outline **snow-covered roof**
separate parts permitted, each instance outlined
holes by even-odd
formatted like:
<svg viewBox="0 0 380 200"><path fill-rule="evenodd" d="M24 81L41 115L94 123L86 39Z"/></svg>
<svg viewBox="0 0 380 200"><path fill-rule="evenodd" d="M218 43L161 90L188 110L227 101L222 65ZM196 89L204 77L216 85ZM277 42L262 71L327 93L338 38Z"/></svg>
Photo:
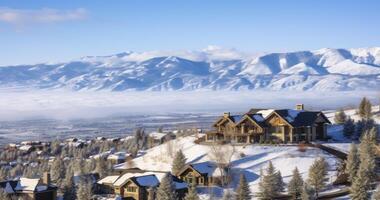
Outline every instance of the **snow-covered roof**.
<svg viewBox="0 0 380 200"><path fill-rule="evenodd" d="M116 153L109 155L107 159L116 160L122 160L131 155L125 152L116 152Z"/></svg>
<svg viewBox="0 0 380 200"><path fill-rule="evenodd" d="M33 147L30 145L24 145L20 147L19 146L19 150L24 151L28 151Z"/></svg>
<svg viewBox="0 0 380 200"><path fill-rule="evenodd" d="M153 174L149 175L148 175L136 177L134 178L137 184L141 186L148 187L154 187L158 186L160 182L159 181L155 175Z"/></svg>
<svg viewBox="0 0 380 200"><path fill-rule="evenodd" d="M118 180L120 176L119 175L115 175L113 176L107 176L97 182L98 184L102 184L106 183L109 184L113 184Z"/></svg>
<svg viewBox="0 0 380 200"><path fill-rule="evenodd" d="M35 191L39 183L40 179L21 178L20 178L15 189L15 190L30 191Z"/></svg>
<svg viewBox="0 0 380 200"><path fill-rule="evenodd" d="M168 133L153 132L152 132L148 134L149 136L155 139L160 139L164 138L167 134Z"/></svg>
<svg viewBox="0 0 380 200"><path fill-rule="evenodd" d="M213 176L213 175L216 170L216 165L214 163L210 162L201 162L203 163L199 163L191 164L192 168L199 172L199 173L203 174L207 174L209 176Z"/></svg>
<svg viewBox="0 0 380 200"><path fill-rule="evenodd" d="M256 113L260 114L265 118L275 110L273 109L264 109L266 110L261 110Z"/></svg>

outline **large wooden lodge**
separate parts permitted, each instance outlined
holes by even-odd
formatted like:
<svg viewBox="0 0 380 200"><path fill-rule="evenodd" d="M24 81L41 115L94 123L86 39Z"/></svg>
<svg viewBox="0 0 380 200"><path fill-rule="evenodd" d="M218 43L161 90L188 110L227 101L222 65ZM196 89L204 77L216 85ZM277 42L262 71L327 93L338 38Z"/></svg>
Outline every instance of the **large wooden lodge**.
<svg viewBox="0 0 380 200"><path fill-rule="evenodd" d="M229 113L224 113L213 125L213 130L206 133L206 142L216 142L221 141L235 143L255 143L273 141L286 143L307 142L318 140L323 140L327 138L327 125L331 123L325 115L320 111L306 111L303 104L298 104L295 109L252 109L248 112L242 115L232 115Z"/></svg>

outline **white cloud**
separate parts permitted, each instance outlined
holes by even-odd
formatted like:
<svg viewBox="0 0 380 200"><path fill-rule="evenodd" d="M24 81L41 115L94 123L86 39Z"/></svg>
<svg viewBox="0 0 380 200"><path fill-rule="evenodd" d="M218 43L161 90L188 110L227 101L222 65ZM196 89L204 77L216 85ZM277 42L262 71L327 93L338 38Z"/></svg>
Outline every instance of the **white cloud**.
<svg viewBox="0 0 380 200"><path fill-rule="evenodd" d="M0 21L9 24L18 26L23 25L28 25L38 23L51 23L67 21L71 21L82 20L86 18L88 13L85 9L81 8L70 10L60 10L48 8L37 9L33 10L29 9L16 9L4 7L0 7Z"/></svg>

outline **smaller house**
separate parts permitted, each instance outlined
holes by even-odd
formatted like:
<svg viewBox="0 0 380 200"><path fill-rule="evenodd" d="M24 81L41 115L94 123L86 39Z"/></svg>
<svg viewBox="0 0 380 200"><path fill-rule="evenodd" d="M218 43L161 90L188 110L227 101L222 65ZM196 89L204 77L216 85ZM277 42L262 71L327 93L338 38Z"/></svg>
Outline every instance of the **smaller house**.
<svg viewBox="0 0 380 200"><path fill-rule="evenodd" d="M177 177L186 182L189 184L194 184L200 186L207 186L216 185L220 184L223 179L226 180L227 178L226 176L222 174L220 170L216 165L215 163L211 162L202 162L200 163L190 164L185 167L180 173L178 173ZM225 171L227 170L225 169L221 169ZM225 174L227 173L222 173Z"/></svg>
<svg viewBox="0 0 380 200"><path fill-rule="evenodd" d="M126 173L120 176L113 184L115 194L120 196L123 198L127 199L144 200L148 198L148 194L153 196L156 194L149 194L149 188L157 188L159 185L162 179L166 174L166 172L141 172L137 173ZM180 200L183 198L187 191L187 184L181 180L174 176L172 176L176 191ZM108 183L103 183L101 187L106 188Z"/></svg>
<svg viewBox="0 0 380 200"><path fill-rule="evenodd" d="M120 175L113 175L105 177L97 182L97 191L102 194L114 194L114 188L113 186L116 181L120 178Z"/></svg>
<svg viewBox="0 0 380 200"><path fill-rule="evenodd" d="M127 159L131 159L132 158L131 154L124 152L117 152L112 154L107 157L107 160L111 162L113 165L122 163L126 162Z"/></svg>
<svg viewBox="0 0 380 200"><path fill-rule="evenodd" d="M57 200L57 187L51 184L50 179L50 173L44 173L43 178L32 179L28 178L21 178L18 180L13 180L0 182L0 187L11 197L17 197L26 200Z"/></svg>
<svg viewBox="0 0 380 200"><path fill-rule="evenodd" d="M152 146L163 144L165 142L169 140L175 139L175 135L173 133L163 132L152 132L148 134L148 140Z"/></svg>

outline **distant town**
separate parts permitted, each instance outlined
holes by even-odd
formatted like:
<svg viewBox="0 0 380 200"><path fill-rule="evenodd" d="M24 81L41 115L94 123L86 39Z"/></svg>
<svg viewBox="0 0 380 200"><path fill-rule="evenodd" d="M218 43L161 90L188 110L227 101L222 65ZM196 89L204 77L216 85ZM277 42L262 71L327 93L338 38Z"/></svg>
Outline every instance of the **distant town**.
<svg viewBox="0 0 380 200"><path fill-rule="evenodd" d="M0 155L0 199L66 200L109 199L161 200L180 199L190 200L205 199L235 199L239 200L252 199L322 199L347 198L358 199L362 197L369 198L380 194L376 186L378 179L379 166L378 125L380 117L379 106L373 106L368 99L364 98L358 107L326 112L308 110L307 105L298 104L292 109L251 108L245 113L235 114L227 112L218 117L205 128L190 127L166 130L163 126L152 132L140 127L126 137L106 137L100 136L90 139L84 139L79 136L62 139L25 141L4 145Z"/></svg>

